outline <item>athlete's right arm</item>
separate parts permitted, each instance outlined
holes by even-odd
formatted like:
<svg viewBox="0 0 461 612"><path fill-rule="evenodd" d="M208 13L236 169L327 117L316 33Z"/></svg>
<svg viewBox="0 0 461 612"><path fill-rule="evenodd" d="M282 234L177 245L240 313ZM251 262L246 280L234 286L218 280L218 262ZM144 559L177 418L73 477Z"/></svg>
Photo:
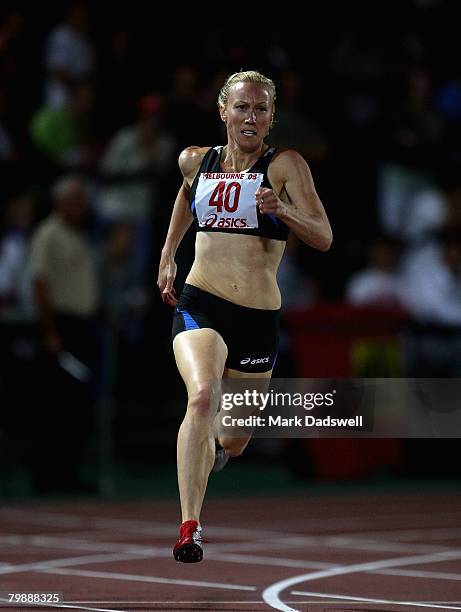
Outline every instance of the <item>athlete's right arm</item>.
<svg viewBox="0 0 461 612"><path fill-rule="evenodd" d="M175 307L177 301L173 285L177 269L175 258L176 251L184 236L193 221L193 217L189 205L189 194L192 183L202 160L208 148L194 147L188 147L181 154L178 161L183 177L183 183L177 194L164 246L162 250L157 284L164 302Z"/></svg>

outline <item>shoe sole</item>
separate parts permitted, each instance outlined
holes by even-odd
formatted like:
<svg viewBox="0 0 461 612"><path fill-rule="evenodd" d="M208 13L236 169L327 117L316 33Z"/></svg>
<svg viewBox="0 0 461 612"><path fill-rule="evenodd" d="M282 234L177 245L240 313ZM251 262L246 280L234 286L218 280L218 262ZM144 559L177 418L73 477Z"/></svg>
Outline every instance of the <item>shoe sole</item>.
<svg viewBox="0 0 461 612"><path fill-rule="evenodd" d="M189 563L193 563L202 561L203 557L203 550L200 545L196 544L188 544L183 546L174 552L174 557L177 562Z"/></svg>
<svg viewBox="0 0 461 612"><path fill-rule="evenodd" d="M226 454L224 450L220 449L215 452L215 459L214 464L211 471L215 473L221 471L226 465L229 460L230 456Z"/></svg>

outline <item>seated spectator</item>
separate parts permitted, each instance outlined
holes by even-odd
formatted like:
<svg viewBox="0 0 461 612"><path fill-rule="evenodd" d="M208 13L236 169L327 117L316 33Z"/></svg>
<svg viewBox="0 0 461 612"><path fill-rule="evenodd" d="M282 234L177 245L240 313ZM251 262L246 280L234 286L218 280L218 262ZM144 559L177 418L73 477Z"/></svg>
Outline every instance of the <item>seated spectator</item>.
<svg viewBox="0 0 461 612"><path fill-rule="evenodd" d="M346 301L353 305L377 305L385 307L394 307L400 305L400 283L398 274L396 269L399 253L397 241L385 236L375 237L369 248L368 263L365 269L353 274L347 283L345 293Z"/></svg>

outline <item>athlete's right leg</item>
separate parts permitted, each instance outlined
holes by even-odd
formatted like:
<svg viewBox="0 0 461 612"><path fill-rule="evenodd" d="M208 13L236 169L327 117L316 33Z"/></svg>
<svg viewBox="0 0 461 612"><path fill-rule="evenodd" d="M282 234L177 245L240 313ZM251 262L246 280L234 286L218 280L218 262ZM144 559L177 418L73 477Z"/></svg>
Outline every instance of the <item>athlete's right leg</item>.
<svg viewBox="0 0 461 612"><path fill-rule="evenodd" d="M222 378L227 354L227 347L219 333L209 328L204 328L181 332L174 339L173 347L177 366L187 388L188 402L186 414L179 430L177 447L178 479L183 522L191 520L198 522L209 475L214 462L215 444L212 425L220 400L220 391L214 383Z"/></svg>

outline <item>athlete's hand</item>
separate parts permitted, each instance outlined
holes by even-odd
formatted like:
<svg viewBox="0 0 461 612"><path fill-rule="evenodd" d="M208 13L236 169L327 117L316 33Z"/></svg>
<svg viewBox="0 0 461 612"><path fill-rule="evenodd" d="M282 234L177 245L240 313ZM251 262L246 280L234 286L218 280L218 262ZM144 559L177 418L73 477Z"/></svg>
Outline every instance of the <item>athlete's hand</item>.
<svg viewBox="0 0 461 612"><path fill-rule="evenodd" d="M277 216L279 216L285 212L286 206L274 192L274 190L263 187L259 187L255 194L256 200L257 205L261 214L271 214Z"/></svg>
<svg viewBox="0 0 461 612"><path fill-rule="evenodd" d="M176 276L177 266L173 256L162 254L160 262L157 284L159 288L163 302L175 307L178 302L175 296L175 290L173 284Z"/></svg>

